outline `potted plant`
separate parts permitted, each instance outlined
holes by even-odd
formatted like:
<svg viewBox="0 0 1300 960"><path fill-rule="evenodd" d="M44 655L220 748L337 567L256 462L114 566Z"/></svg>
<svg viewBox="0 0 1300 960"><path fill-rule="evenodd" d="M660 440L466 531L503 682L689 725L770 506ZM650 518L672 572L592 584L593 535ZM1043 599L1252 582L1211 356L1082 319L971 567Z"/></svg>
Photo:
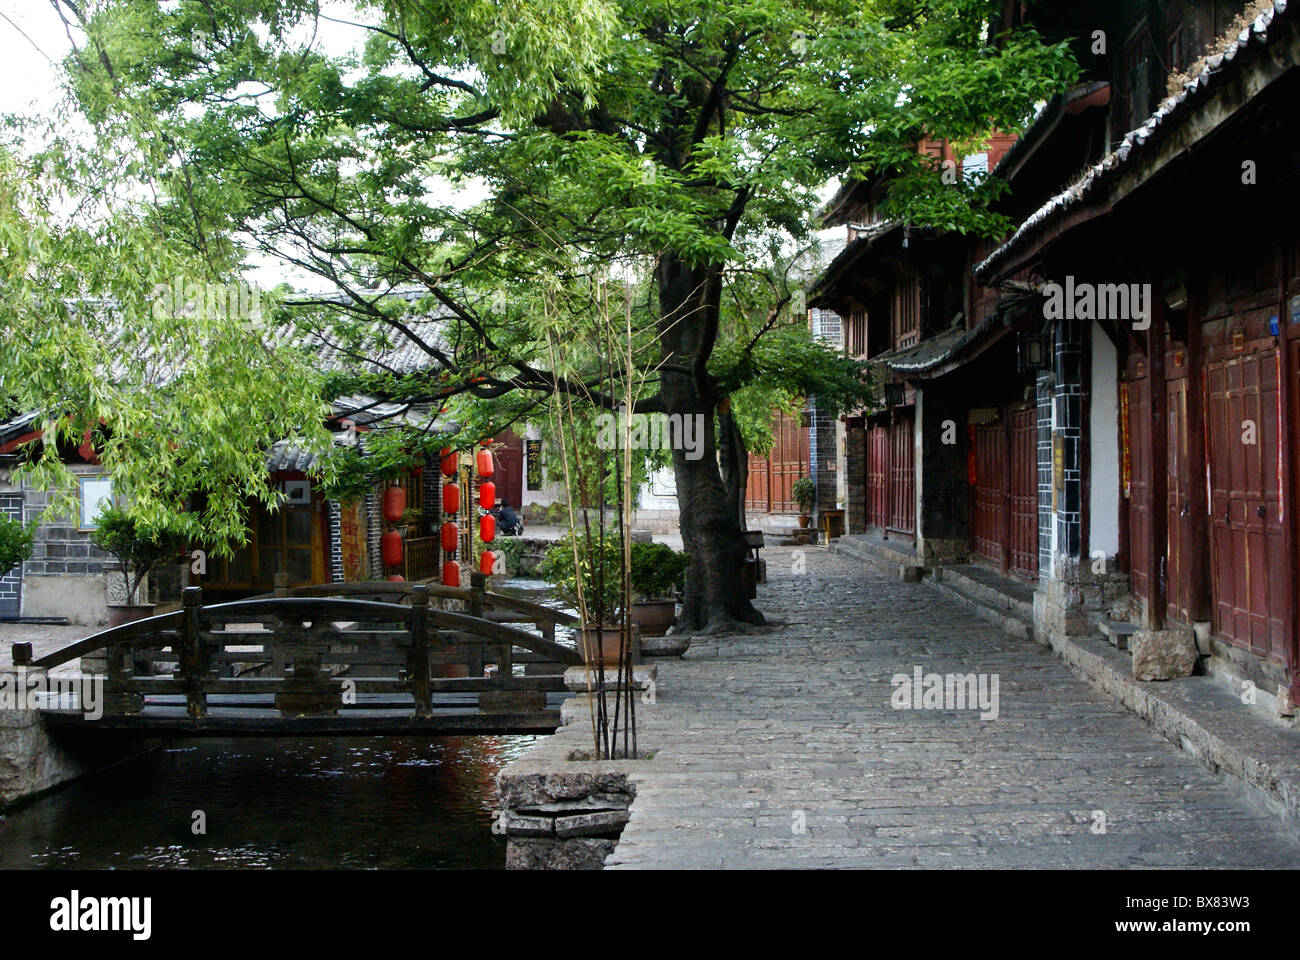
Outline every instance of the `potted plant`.
<svg viewBox="0 0 1300 960"><path fill-rule="evenodd" d="M0 515L0 577L30 558L33 548L33 530L17 519Z"/></svg>
<svg viewBox="0 0 1300 960"><path fill-rule="evenodd" d="M561 597L578 609L579 599L577 569L581 570L582 593L588 617L594 620L600 611L604 619L599 630L583 627L582 652L595 658L599 643L599 654L608 670L616 669L620 644L622 605L621 549L616 537L608 536L592 539L590 551L585 535L577 535L578 564L575 570L573 534L567 534L548 549L537 569L537 575L555 586ZM639 634L633 623L633 662L639 661L638 639Z"/></svg>
<svg viewBox="0 0 1300 960"><path fill-rule="evenodd" d="M119 563L125 583L125 595L122 603L108 603L108 626L117 626L150 616L155 604L136 602L136 596L144 579L153 568L159 564L175 558L181 545L181 539L172 533L147 527L121 508L111 507L103 510L99 515L96 528L90 535L91 544L110 555Z"/></svg>
<svg viewBox="0 0 1300 960"><path fill-rule="evenodd" d="M424 532L421 523L423 519L423 514L420 509L408 507L402 513L399 521L396 526L408 531L414 530L414 536L423 536Z"/></svg>
<svg viewBox="0 0 1300 960"><path fill-rule="evenodd" d="M815 497L816 490L814 481L809 477L804 477L794 482L792 489L792 494L799 506L800 514L798 520L800 527L805 528L809 526L811 519L811 512Z"/></svg>
<svg viewBox="0 0 1300 960"><path fill-rule="evenodd" d="M690 563L689 555L660 543L633 543L630 548L630 575L632 590L637 598L631 606L630 615L639 628L642 637L660 637L666 634L676 618L674 594L680 590L685 572Z"/></svg>

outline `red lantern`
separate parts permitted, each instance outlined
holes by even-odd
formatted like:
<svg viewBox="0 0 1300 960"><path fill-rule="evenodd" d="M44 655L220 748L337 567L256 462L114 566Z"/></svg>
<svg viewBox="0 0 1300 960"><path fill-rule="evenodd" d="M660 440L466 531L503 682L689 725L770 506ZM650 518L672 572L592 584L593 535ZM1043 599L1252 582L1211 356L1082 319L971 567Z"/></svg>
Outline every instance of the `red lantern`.
<svg viewBox="0 0 1300 960"><path fill-rule="evenodd" d="M456 550L457 546L459 532L457 523L448 521L443 523L441 527L441 545L443 550L450 553Z"/></svg>
<svg viewBox="0 0 1300 960"><path fill-rule="evenodd" d="M404 582L404 578L398 574L392 574L387 577L388 581L395 582Z"/></svg>
<svg viewBox="0 0 1300 960"><path fill-rule="evenodd" d="M407 494L403 486L391 485L384 490L382 511L385 520L392 524L398 523L406 506Z"/></svg>
<svg viewBox="0 0 1300 960"><path fill-rule="evenodd" d="M445 513L455 514L459 512L459 498L460 490L458 485L453 483L444 484L442 499L443 509Z"/></svg>
<svg viewBox="0 0 1300 960"><path fill-rule="evenodd" d="M403 544L401 535L395 531L388 531L381 536L381 556L384 564L389 567L400 565L402 558Z"/></svg>
<svg viewBox="0 0 1300 960"><path fill-rule="evenodd" d="M476 455L476 463L479 476L486 478L494 476L494 460L491 452L486 449L480 449Z"/></svg>
<svg viewBox="0 0 1300 960"><path fill-rule="evenodd" d="M493 551L484 551L480 557L480 571L485 575L492 575L496 557Z"/></svg>
<svg viewBox="0 0 1300 960"><path fill-rule="evenodd" d="M485 514L480 517L480 537L483 542L488 543L494 541L496 530L496 518L491 514Z"/></svg>
<svg viewBox="0 0 1300 960"><path fill-rule="evenodd" d="M454 561L445 561L442 567L442 572L441 581L443 585L454 587L460 587L460 567L458 563Z"/></svg>
<svg viewBox="0 0 1300 960"><path fill-rule="evenodd" d="M458 456L448 448L443 448L441 462L441 471L445 476L450 477L456 475L458 464Z"/></svg>
<svg viewBox="0 0 1300 960"><path fill-rule="evenodd" d="M483 509L492 509L495 505L496 496L495 483L488 481L481 484L479 488L479 492L480 504Z"/></svg>

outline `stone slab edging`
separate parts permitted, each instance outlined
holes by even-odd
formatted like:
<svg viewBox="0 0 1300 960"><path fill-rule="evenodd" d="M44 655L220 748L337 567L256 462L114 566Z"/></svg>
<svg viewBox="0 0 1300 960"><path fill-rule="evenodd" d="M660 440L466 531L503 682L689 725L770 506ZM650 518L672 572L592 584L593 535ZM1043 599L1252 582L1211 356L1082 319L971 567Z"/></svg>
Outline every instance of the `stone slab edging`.
<svg viewBox="0 0 1300 960"><path fill-rule="evenodd" d="M495 830L507 837L506 869L602 869L606 858L613 852L636 795L635 778L654 760L580 760L592 752L593 746L586 694L567 699L562 706L562 724L553 735L541 739L523 756L507 764L497 775L499 811Z"/></svg>
<svg viewBox="0 0 1300 960"><path fill-rule="evenodd" d="M1097 637L1095 651L1086 640L1055 635L1046 638L1046 643L1072 672L1137 715L1163 736L1279 817L1289 830L1300 837L1300 732L1255 715L1233 694L1206 675L1170 681L1139 681L1131 676L1131 663L1127 655L1112 649Z"/></svg>

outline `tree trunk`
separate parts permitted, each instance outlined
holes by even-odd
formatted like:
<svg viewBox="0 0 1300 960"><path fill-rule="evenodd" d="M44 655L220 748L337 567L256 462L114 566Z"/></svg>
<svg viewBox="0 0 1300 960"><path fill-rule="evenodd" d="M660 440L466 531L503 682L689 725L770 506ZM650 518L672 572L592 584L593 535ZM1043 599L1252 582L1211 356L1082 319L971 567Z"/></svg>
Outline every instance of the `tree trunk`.
<svg viewBox="0 0 1300 960"><path fill-rule="evenodd" d="M747 530L746 501L748 474L748 450L728 403L719 405L718 420L721 434L719 438L721 474L728 497L734 507L741 532Z"/></svg>
<svg viewBox="0 0 1300 960"><path fill-rule="evenodd" d="M661 372L660 395L668 417L691 423L697 442L690 450L680 443L673 444L672 456L684 549L691 555L678 629L722 632L746 624L760 624L766 621L743 594L742 573L746 552L740 521L720 469L714 420L715 398L709 378L678 369L665 369ZM700 355L711 352L718 319L719 274L716 267L692 267L670 255L661 258L657 270L661 314L660 341L665 355L674 365L691 366Z"/></svg>

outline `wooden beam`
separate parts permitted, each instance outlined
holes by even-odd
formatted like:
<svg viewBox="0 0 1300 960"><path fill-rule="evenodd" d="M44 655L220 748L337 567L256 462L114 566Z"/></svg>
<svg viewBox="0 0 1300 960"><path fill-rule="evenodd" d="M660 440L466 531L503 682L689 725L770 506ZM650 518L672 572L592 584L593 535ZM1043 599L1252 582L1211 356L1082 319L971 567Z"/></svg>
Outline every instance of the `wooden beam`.
<svg viewBox="0 0 1300 960"><path fill-rule="evenodd" d="M1164 626L1167 600L1164 572L1166 567L1168 514L1167 453L1168 438L1167 391L1165 364L1165 344L1166 312L1163 296L1162 267L1158 248L1153 250L1149 263L1149 276L1152 291L1147 342L1148 379L1150 392L1149 421L1152 465L1149 488L1150 508L1147 551L1149 586L1149 628L1158 630Z"/></svg>

